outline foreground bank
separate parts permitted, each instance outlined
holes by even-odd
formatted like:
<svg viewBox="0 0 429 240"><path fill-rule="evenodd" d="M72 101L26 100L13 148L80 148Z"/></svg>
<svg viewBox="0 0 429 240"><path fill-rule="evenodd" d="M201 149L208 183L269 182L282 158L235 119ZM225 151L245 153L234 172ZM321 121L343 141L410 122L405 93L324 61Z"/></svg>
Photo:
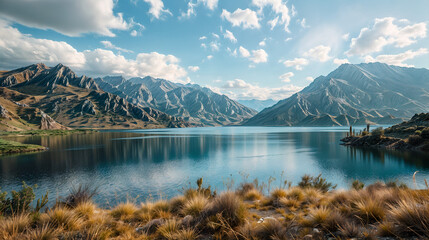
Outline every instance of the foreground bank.
<svg viewBox="0 0 429 240"><path fill-rule="evenodd" d="M392 183L376 183L364 188L362 183L356 180L350 190L334 190L334 186L319 176L315 177L304 176L297 186L284 185L271 191L268 196L261 193L268 190L256 182L242 184L238 189L217 194L208 187L203 187L201 178L197 183L199 187L186 189L182 195L169 200L147 201L139 203L131 201L113 206L109 209L101 209L91 201L94 191L84 187L73 190L70 195L57 201L56 206L43 212L39 211L47 201L47 197L42 197L31 210L28 204L35 198L29 187L24 185L22 190L9 200L4 193L0 195L3 216L0 219L0 238L5 239L328 239L332 238L387 239L401 238L410 239L420 239L429 237L429 190L412 190L403 185Z"/></svg>

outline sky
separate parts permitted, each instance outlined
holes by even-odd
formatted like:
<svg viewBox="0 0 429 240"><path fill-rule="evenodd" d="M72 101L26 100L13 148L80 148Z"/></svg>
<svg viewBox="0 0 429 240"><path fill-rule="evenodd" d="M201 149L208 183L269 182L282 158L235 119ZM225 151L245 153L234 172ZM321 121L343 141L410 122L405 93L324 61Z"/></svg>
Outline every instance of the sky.
<svg viewBox="0 0 429 240"><path fill-rule="evenodd" d="M61 63L68 66L77 73L95 77L109 75L122 75L127 78L151 76L181 83L195 83L236 99L284 99L308 85L318 76L326 75L343 63L381 62L406 67L429 68L429 41L427 31L429 20L429 0L358 0L325 0L167 0L0 0L0 69L8 70L41 62L51 66Z"/></svg>

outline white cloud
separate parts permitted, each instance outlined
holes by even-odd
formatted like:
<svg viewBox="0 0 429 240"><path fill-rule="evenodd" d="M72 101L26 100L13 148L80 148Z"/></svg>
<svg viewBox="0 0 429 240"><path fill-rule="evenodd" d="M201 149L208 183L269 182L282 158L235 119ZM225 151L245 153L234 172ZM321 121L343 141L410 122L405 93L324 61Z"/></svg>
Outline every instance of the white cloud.
<svg viewBox="0 0 429 240"><path fill-rule="evenodd" d="M201 47L203 48L207 48L207 45L205 43L201 43Z"/></svg>
<svg viewBox="0 0 429 240"><path fill-rule="evenodd" d="M301 25L302 28L309 28L309 27L306 23L306 19L304 18L300 20L298 18L297 22Z"/></svg>
<svg viewBox="0 0 429 240"><path fill-rule="evenodd" d="M365 58L365 62L381 62L393 65L405 67L414 67L413 65L409 65L404 63L404 61L415 58L416 57L422 55L429 54L428 49L424 48L421 48L416 51L409 50L405 52L399 54L393 55L380 55L374 58L370 56L366 56Z"/></svg>
<svg viewBox="0 0 429 240"><path fill-rule="evenodd" d="M121 52L132 53L133 51L126 49L118 47L113 44L109 41L102 41L100 42L105 48L117 50Z"/></svg>
<svg viewBox="0 0 429 240"><path fill-rule="evenodd" d="M350 35L350 33L347 33L342 35L342 39L347 41L349 39Z"/></svg>
<svg viewBox="0 0 429 240"><path fill-rule="evenodd" d="M332 49L328 46L320 45L311 49L304 53L304 56L309 57L314 60L322 62L325 62L332 58L329 54L331 50Z"/></svg>
<svg viewBox="0 0 429 240"><path fill-rule="evenodd" d="M231 81L227 81L221 88L212 87L208 86L213 90L214 88L217 92L221 92L227 95L234 99L258 99L263 100L271 98L278 100L286 98L299 91L303 88L292 85L287 85L280 87L271 88L267 87L262 87L248 83L241 79L236 79Z"/></svg>
<svg viewBox="0 0 429 240"><path fill-rule="evenodd" d="M214 33L212 33L212 36L217 39L221 38L220 37L218 34Z"/></svg>
<svg viewBox="0 0 429 240"><path fill-rule="evenodd" d="M339 65L345 64L348 63L346 64L350 63L348 59L343 59L335 58L333 61L334 64Z"/></svg>
<svg viewBox="0 0 429 240"><path fill-rule="evenodd" d="M128 59L121 55L108 50L101 49L87 50L80 52L66 42L35 38L30 35L21 33L15 28L9 26L4 22L0 21L0 59L3 59L0 63L0 68L13 68L40 62L50 65L54 65L61 63L70 67L74 70L89 73L96 76L112 74L119 74L130 77L133 76L151 76L159 78L163 78L174 81L181 81L187 74L186 70L179 65L179 59L172 55L166 55L155 52L147 53L138 53L135 59Z"/></svg>
<svg viewBox="0 0 429 240"><path fill-rule="evenodd" d="M213 57L213 55L208 55L207 58L209 60L211 60Z"/></svg>
<svg viewBox="0 0 429 240"><path fill-rule="evenodd" d="M269 23L273 29L277 24L277 23L282 24L284 24L284 28L286 32L289 32L288 25L289 27L291 17L289 14L289 9L286 5L286 3L281 0L252 0L252 4L260 8L260 12L262 12L262 9L267 6L271 6L272 9L275 13L280 15L280 19L274 19Z"/></svg>
<svg viewBox="0 0 429 240"><path fill-rule="evenodd" d="M210 43L210 48L211 46L212 51L219 51L220 46L221 45L217 42L214 41Z"/></svg>
<svg viewBox="0 0 429 240"><path fill-rule="evenodd" d="M223 10L221 16L222 18L227 20L228 21L233 25L231 26L241 26L245 29L249 28L251 29L256 28L260 28L260 26L258 18L256 12L253 11L249 9L248 8L243 10L239 8L232 13L231 13L224 9Z"/></svg>
<svg viewBox="0 0 429 240"><path fill-rule="evenodd" d="M198 3L202 2L205 6L211 10L213 10L217 7L218 3L218 0L198 0Z"/></svg>
<svg viewBox="0 0 429 240"><path fill-rule="evenodd" d="M266 46L266 40L265 39L263 40L260 42L259 41L259 46L263 47Z"/></svg>
<svg viewBox="0 0 429 240"><path fill-rule="evenodd" d="M242 57L246 57L244 58L250 57L250 52L245 48L241 46L239 48L239 52Z"/></svg>
<svg viewBox="0 0 429 240"><path fill-rule="evenodd" d="M277 16L277 17L269 21L268 20L268 25L270 25L270 29L273 30L276 26L278 24L279 16Z"/></svg>
<svg viewBox="0 0 429 240"><path fill-rule="evenodd" d="M348 55L363 55L381 51L386 45L393 45L400 48L411 45L416 42L417 39L426 37L426 23L423 22L412 25L407 25L403 27L399 26L394 23L395 19L395 18L389 17L375 20L375 22L371 29L369 28L362 28L359 35L357 38L352 38L350 48L347 52Z"/></svg>
<svg viewBox="0 0 429 240"><path fill-rule="evenodd" d="M315 78L308 76L310 77L306 77L306 80L309 81L313 81L314 79Z"/></svg>
<svg viewBox="0 0 429 240"><path fill-rule="evenodd" d="M115 0L105 0L91 1L83 0L61 1L44 0L34 1L6 0L0 1L0 16L27 26L43 29L50 29L69 36L78 36L84 33L94 32L106 36L116 36L111 30L127 30L130 26L123 18L121 13L114 14L113 11Z"/></svg>
<svg viewBox="0 0 429 240"><path fill-rule="evenodd" d="M259 49L257 50L252 50L252 57L248 58L253 62L256 63L260 63L267 62L268 60L268 55L263 49Z"/></svg>
<svg viewBox="0 0 429 240"><path fill-rule="evenodd" d="M227 47L227 52L231 55L235 57L237 56L237 49L231 50L231 48Z"/></svg>
<svg viewBox="0 0 429 240"><path fill-rule="evenodd" d="M193 72L195 72L199 71L200 68L197 66L188 66L188 69Z"/></svg>
<svg viewBox="0 0 429 240"><path fill-rule="evenodd" d="M254 63L258 63L267 62L268 60L268 55L263 49L253 50L252 49L251 53L245 48L241 46L239 48L239 52L241 56L242 57L247 58ZM253 65L249 66L252 67L256 67Z"/></svg>
<svg viewBox="0 0 429 240"><path fill-rule="evenodd" d="M136 37L138 34L139 33L135 30L132 30L130 33L131 36Z"/></svg>
<svg viewBox="0 0 429 240"><path fill-rule="evenodd" d="M287 83L291 81L291 79L290 78L294 76L294 73L293 72L290 72L283 74L278 78L282 80L282 82L287 82Z"/></svg>
<svg viewBox="0 0 429 240"><path fill-rule="evenodd" d="M291 41L292 39L293 38L289 37L285 39L285 42Z"/></svg>
<svg viewBox="0 0 429 240"><path fill-rule="evenodd" d="M217 7L218 3L218 0L197 0L194 4L193 0L190 0L188 3L188 8L186 12L181 12L181 14L179 17L179 19L185 18L189 18L196 15L195 7L196 7L201 3L205 5L208 9L213 10Z"/></svg>
<svg viewBox="0 0 429 240"><path fill-rule="evenodd" d="M206 36L202 36L198 39L201 40L206 40L208 38Z"/></svg>
<svg viewBox="0 0 429 240"><path fill-rule="evenodd" d="M232 32L231 32L227 30L226 30L224 34L224 38L229 39L231 42L236 43L237 41L237 40Z"/></svg>
<svg viewBox="0 0 429 240"><path fill-rule="evenodd" d="M292 60L287 60L282 63L287 67L293 67L297 70L302 70L303 68L303 66L305 66L309 64L309 61L307 59L303 58L295 58Z"/></svg>
<svg viewBox="0 0 429 240"><path fill-rule="evenodd" d="M149 4L150 5L149 14L151 14L154 18L159 19L160 19L163 13L165 13L171 15L173 14L167 9L164 9L164 4L162 0L142 0L145 2Z"/></svg>

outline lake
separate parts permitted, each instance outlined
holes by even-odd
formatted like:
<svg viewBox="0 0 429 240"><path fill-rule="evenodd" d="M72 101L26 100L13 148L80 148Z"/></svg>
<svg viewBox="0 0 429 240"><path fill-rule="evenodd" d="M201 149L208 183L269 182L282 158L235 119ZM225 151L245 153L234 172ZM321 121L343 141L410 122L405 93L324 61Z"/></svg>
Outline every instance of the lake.
<svg viewBox="0 0 429 240"><path fill-rule="evenodd" d="M49 147L47 152L5 156L0 156L0 185L3 190L19 189L22 181L39 186L36 191L39 196L49 190L51 201L60 196L65 196L69 189L80 184L90 184L98 187L99 192L95 200L102 205L116 204L129 198L137 198L142 201L148 198L167 198L180 194L180 190L194 184L197 178L203 177L205 185L209 184L217 190L224 190L233 184L237 185L244 180L252 181L256 177L260 182L271 183L271 188L278 186L286 179L296 185L304 174L321 175L342 188L348 188L354 179L359 179L367 184L380 180L398 180L413 186L412 176L415 171L419 171L417 178L419 188L424 187L424 178L429 178L429 155L424 154L350 148L340 145L340 139L346 135L349 127L214 127L206 128L107 131L95 133L58 136L37 136L8 138L20 142L38 144Z"/></svg>

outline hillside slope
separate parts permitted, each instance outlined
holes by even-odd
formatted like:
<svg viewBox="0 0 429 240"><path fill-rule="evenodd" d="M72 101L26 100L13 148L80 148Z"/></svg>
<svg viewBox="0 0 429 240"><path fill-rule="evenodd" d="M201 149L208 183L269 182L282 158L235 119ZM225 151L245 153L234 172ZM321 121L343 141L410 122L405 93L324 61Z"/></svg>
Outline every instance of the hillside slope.
<svg viewBox="0 0 429 240"><path fill-rule="evenodd" d="M268 125L272 126L313 125L333 126L365 123L392 124L400 122L404 119L409 118L418 112L429 112L429 70L425 69L407 68L378 63L355 64L344 64L328 75L318 77L308 86L301 91L263 111L247 121L245 125ZM328 122L325 116L330 115ZM343 119L338 122L337 118Z"/></svg>

